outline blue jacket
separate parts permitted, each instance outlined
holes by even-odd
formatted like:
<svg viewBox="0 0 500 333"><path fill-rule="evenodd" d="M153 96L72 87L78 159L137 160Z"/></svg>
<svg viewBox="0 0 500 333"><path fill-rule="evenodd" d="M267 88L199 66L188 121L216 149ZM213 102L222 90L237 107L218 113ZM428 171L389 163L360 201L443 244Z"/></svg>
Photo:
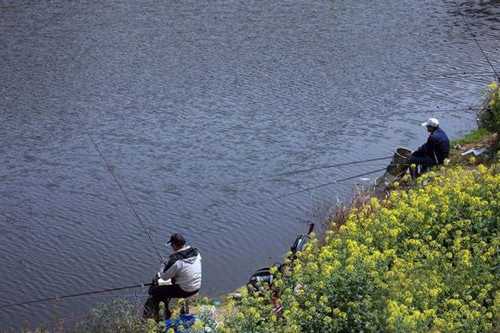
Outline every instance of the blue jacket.
<svg viewBox="0 0 500 333"><path fill-rule="evenodd" d="M414 154L417 155L422 155L431 157L437 164L442 164L445 158L448 158L449 154L450 147L449 140L446 134L442 129L438 127L430 134L426 143L420 147L418 149Z"/></svg>

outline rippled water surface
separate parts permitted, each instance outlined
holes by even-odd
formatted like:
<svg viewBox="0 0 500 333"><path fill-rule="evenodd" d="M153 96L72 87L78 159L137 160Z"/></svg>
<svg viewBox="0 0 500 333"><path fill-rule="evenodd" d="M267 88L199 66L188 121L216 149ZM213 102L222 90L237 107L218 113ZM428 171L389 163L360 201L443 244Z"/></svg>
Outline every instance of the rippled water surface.
<svg viewBox="0 0 500 333"><path fill-rule="evenodd" d="M214 297L242 285L254 269L279 260L297 234L305 231L307 221L320 221L335 201L348 199L356 180L276 200L277 196L385 166L383 162L324 170L266 181L240 182L246 180L319 165L389 155L396 145L415 147L427 137L419 123L432 115L439 118L452 139L475 127L475 115L463 109L479 103L480 92L493 77L452 1L367 0L293 1L16 1L0 1L0 305L35 298L149 281L159 262L154 249L91 141L95 140L153 238L156 247L167 253L164 243L171 232L181 232L202 251L204 268L203 293ZM77 319L92 305L119 295L109 295L0 310L0 327L18 326L27 320L36 323L58 316ZM461 2L460 7L496 69L500 70L500 1Z"/></svg>

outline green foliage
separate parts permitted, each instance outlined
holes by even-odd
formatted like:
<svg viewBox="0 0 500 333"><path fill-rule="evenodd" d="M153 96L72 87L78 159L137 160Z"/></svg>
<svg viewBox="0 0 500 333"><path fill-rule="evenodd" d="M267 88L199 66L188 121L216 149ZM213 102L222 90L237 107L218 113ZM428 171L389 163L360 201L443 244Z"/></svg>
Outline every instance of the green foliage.
<svg viewBox="0 0 500 333"><path fill-rule="evenodd" d="M467 134L462 138L457 140L455 140L451 143L454 145L458 144L461 145L467 144L476 143L482 140L487 137L491 134L486 128L479 128Z"/></svg>
<svg viewBox="0 0 500 333"><path fill-rule="evenodd" d="M273 292L278 294L284 310L278 315L272 312L271 290L254 295L244 295L240 304L236 306L226 320L224 330L228 332L427 332L494 332L500 315L499 266L498 254L500 242L498 225L500 217L500 177L495 166L488 168L480 165L477 169L451 168L427 174L419 178L417 187L408 191L394 191L384 202L373 198L370 203L352 211L347 220L337 233L330 231L323 246L311 242L283 276L279 273L273 285Z"/></svg>
<svg viewBox="0 0 500 333"><path fill-rule="evenodd" d="M482 127L485 127L488 131L499 133L500 131L500 90L497 83L494 82L488 86L490 95L486 111L482 113L480 119Z"/></svg>
<svg viewBox="0 0 500 333"><path fill-rule="evenodd" d="M72 329L67 331L74 333L112 333L116 332L125 333L155 333L166 332L164 320L158 324L151 320L145 321L140 318L137 307L133 304L124 300L116 300L108 304L102 304L92 310L88 317L81 321ZM216 332L218 324L215 319L215 307L212 306L202 305L199 309L196 323L189 329L181 330L188 332L193 333ZM164 312L164 307L160 306L160 312Z"/></svg>
<svg viewBox="0 0 500 333"><path fill-rule="evenodd" d="M141 319L134 305L124 300L116 300L109 304L103 304L93 309L86 319L77 324L75 328L71 330L71 332L78 333L86 333L90 332L109 333L119 332L128 333L141 333L145 332L150 333L154 333L159 332L158 326L153 320L145 321Z"/></svg>

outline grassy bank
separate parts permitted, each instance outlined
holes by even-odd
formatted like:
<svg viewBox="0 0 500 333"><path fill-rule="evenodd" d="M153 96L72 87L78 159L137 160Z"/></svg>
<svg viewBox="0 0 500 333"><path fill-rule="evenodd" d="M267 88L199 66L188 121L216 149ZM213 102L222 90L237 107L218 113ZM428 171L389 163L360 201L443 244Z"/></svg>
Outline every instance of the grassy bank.
<svg viewBox="0 0 500 333"><path fill-rule="evenodd" d="M243 288L241 298L228 300L218 308L215 317L219 323L200 322L189 332L205 332L205 326L211 326L211 332L351 332L355 331L376 332L492 332L500 330L499 253L500 245L499 229L500 215L500 164L498 160L500 117L500 98L498 87L492 86L490 98L480 114L479 129L454 142L450 165L435 169L414 181L408 179L398 184L384 197L364 199L353 206L332 217L329 230L321 241L313 239L295 261L289 262L286 269L280 272L276 271L272 286L264 286L261 292L250 294ZM137 309L126 303L116 303L95 310L78 328L70 331L83 332L155 332L159 329L151 323L144 323L137 319ZM489 149L478 157L462 156L463 152L478 147Z"/></svg>
<svg viewBox="0 0 500 333"><path fill-rule="evenodd" d="M246 295L226 324L234 331L257 332L348 332L355 331L430 332L484 332L493 331L500 304L498 289L498 251L500 243L498 225L500 213L500 177L497 164L488 167L481 165L474 167L453 167L425 174L411 190L393 191L387 199L381 201L375 198L361 208L352 210L346 222L335 232L330 230L323 245L310 244L290 269L273 282L273 288L278 291L284 311L277 316L267 304L270 294Z"/></svg>

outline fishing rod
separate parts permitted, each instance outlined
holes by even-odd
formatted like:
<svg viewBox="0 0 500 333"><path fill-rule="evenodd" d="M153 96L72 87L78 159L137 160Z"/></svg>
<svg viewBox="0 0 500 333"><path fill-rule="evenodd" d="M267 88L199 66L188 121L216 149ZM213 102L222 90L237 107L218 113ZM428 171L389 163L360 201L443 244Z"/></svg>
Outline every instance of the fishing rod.
<svg viewBox="0 0 500 333"><path fill-rule="evenodd" d="M363 173L336 180L331 182L307 188L297 191L289 193L272 198L277 200L294 195L305 192L328 186L342 182L365 176L377 173L383 171L387 169L387 167L383 167L385 168L382 168Z"/></svg>
<svg viewBox="0 0 500 333"><path fill-rule="evenodd" d="M280 199L297 194L310 191L316 189L327 186L353 179L369 175L380 172L385 170L389 167L384 167L386 168L382 168L370 171L352 176L337 180L328 183L322 184L312 187L307 188L297 191L279 196L272 198L275 199ZM408 163L391 163L391 166L398 166L402 165L406 166L410 166L410 164ZM397 177L400 177L408 170L406 169L397 175Z"/></svg>
<svg viewBox="0 0 500 333"><path fill-rule="evenodd" d="M299 169L280 173L272 174L265 176L248 179L229 183L229 185L237 184L241 184L264 180L275 180L275 178L280 177L293 175L317 170L333 168L353 165L371 162L376 161L380 161L390 159L392 158L392 154L391 156L387 156L369 159L359 160L352 161L325 165L303 169Z"/></svg>
<svg viewBox="0 0 500 333"><path fill-rule="evenodd" d="M339 167L359 164L377 161L388 160L386 159L390 159L394 156L385 156L383 157L375 158L356 161L340 163L309 168L305 169L302 169L286 172L280 174L276 174L277 177L282 176L286 176L318 170L331 168L335 167Z"/></svg>
<svg viewBox="0 0 500 333"><path fill-rule="evenodd" d="M20 306L32 304L52 301L56 301L64 299L93 295L117 291L137 288L141 288L152 285L152 283L146 283L144 284L139 284L120 287L114 288L108 288L99 290L82 292L81 293L69 294L58 296L49 297L36 299L28 301L0 305L0 309L3 309Z"/></svg>

